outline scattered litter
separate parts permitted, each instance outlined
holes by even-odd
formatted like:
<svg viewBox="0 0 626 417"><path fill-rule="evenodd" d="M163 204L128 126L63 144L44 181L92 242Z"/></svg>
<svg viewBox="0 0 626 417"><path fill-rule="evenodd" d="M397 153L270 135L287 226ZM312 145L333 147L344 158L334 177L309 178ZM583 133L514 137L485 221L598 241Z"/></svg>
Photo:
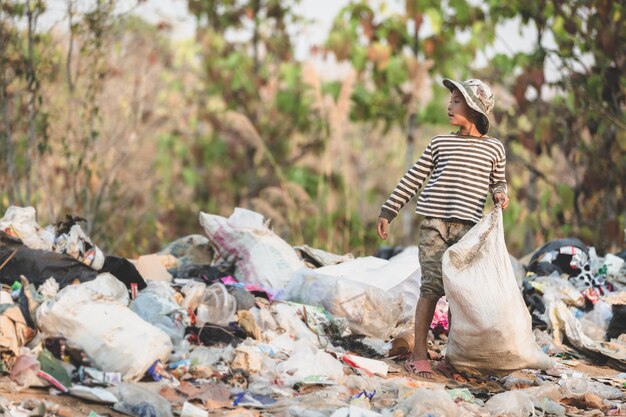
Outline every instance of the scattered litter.
<svg viewBox="0 0 626 417"><path fill-rule="evenodd" d="M54 414L71 417L72 412L44 400L13 400L22 390L48 390L48 395L67 395L137 417L184 417L281 415L311 417L383 417L434 416L623 415L626 386L626 290L626 270L623 253L601 257L578 239L549 242L533 254L529 267L505 251L500 212L489 215L446 253L444 264L447 297L440 299L429 331L428 354L433 362L447 357L469 381L461 385L456 381L426 381L404 373L403 364L415 347L413 317L419 293L421 272L417 247L386 248L376 258L334 254L303 245L294 248L271 231L260 214L239 208L228 218L201 213L200 222L208 237L192 235L176 240L157 253L131 260L101 253L79 227L80 218L71 216L53 226L39 227L34 209L11 208L0 221L0 388L0 407L8 416L41 417Z"/></svg>

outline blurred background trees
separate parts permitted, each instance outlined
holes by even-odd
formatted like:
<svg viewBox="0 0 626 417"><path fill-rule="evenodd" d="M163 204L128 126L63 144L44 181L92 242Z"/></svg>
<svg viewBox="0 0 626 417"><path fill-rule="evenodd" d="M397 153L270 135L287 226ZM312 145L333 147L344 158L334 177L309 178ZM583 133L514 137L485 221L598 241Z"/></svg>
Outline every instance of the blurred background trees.
<svg viewBox="0 0 626 417"><path fill-rule="evenodd" d="M604 251L623 247L626 222L626 73L624 4L598 0L581 4L555 0L498 2L406 0L392 13L379 1L348 2L335 18L325 42L313 51L318 58L333 59L348 69L340 79L328 77L309 61L295 59L294 46L300 28L312 24L298 13L298 0L188 0L187 6L196 23L195 39L173 41L167 23L151 25L133 13L121 12L116 0L64 1L64 19L51 31L42 31L37 23L49 12L46 0L11 0L0 4L0 211L12 204L36 206L42 223L53 222L70 212L88 218L92 240L107 250L128 256L155 250L171 239L200 230L196 216L200 210L228 215L236 205L251 208L269 217L276 231L293 244L303 243L337 252L371 253L379 243L373 230L379 208L409 164L417 158L433 135L450 131L445 114L448 91L439 84L442 77L486 79L497 95L492 135L501 139L507 148L511 206L504 213L509 250L520 257L548 239L574 235ZM494 42L507 42L502 27L513 21L534 35L525 51L492 54ZM418 219L413 213L414 202L405 208L402 221L394 222L392 234L395 243L412 244Z"/></svg>

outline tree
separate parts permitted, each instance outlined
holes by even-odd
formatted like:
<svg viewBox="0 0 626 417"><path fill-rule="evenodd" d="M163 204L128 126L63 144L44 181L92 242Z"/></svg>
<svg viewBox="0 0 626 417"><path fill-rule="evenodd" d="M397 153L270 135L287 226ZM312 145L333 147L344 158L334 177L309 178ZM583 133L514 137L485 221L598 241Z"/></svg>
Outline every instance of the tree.
<svg viewBox="0 0 626 417"><path fill-rule="evenodd" d="M535 49L528 54L518 53L512 56L498 55L494 58L490 78L503 81L513 92L515 107L497 112L501 131L510 142L522 144L513 150L513 161L530 171L530 188L526 194L520 186L520 194L527 202L527 229L536 233L527 234L525 245L527 251L543 241L562 235L574 234L595 245L602 251L618 248L623 242L623 228L626 221L626 121L624 117L624 106L626 102L626 51L618 46L626 42L626 28L623 5L618 2L595 1L574 4L558 0L529 2L517 1L505 3L490 0L489 12L495 23L521 15L523 24L534 26L537 38ZM555 67L561 77L549 82L545 75L546 64Z"/></svg>
<svg viewBox="0 0 626 417"><path fill-rule="evenodd" d="M200 47L202 87L198 91L197 131L192 146L199 151L189 157L189 162L197 174L189 178L196 183L196 196L213 210L230 212L233 206L240 205L257 208L284 226L281 231L301 242L305 212L313 213L311 198L303 183L293 179L293 167L308 154L320 152L326 127L325 122L313 106L313 98L302 77L302 65L292 59L293 48L289 27L301 19L292 12L295 1L261 0L235 1L189 0L189 8L197 20L197 41Z"/></svg>
<svg viewBox="0 0 626 417"><path fill-rule="evenodd" d="M25 205L32 204L36 200L34 181L37 177L39 159L41 154L47 148L48 115L42 108L41 80L52 72L49 51L49 37L37 31L38 18L46 11L46 3L42 0L24 0L26 1L4 2L0 6L0 77L0 102L2 126L0 130L0 148L2 156L0 163L4 181L0 182L7 195L9 202L13 204ZM25 26L25 33L20 29L20 25Z"/></svg>

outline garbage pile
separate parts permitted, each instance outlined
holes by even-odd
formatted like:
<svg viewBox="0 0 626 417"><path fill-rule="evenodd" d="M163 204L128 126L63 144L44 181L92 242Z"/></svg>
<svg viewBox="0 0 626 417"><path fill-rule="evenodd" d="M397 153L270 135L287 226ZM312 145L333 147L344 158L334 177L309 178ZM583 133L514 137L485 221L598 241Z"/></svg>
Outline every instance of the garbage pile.
<svg viewBox="0 0 626 417"><path fill-rule="evenodd" d="M402 365L412 348L413 315L419 294L420 274L417 247L385 249L374 258L337 255L306 246L293 247L271 231L261 214L237 208L229 218L203 213L198 217L206 235L191 235L172 242L159 252L131 260L103 254L82 231L79 218L69 217L65 222L43 228L37 224L34 208L10 207L0 222L0 408L7 416L55 415L59 408L50 400L16 400L16 394L38 388L54 397L69 396L110 406L113 410L138 417L233 415L336 416L443 416L614 415L625 414L626 362L626 257L622 254L599 257L579 240L553 241L536 251L527 265L514 259L508 270L515 271L520 296L530 312L535 340L530 343L551 357L550 369L523 370L500 375L465 373L467 382L443 379L423 380L404 373ZM429 351L433 361L445 355L449 333L460 324L448 322L448 303L444 297L438 304L431 328Z"/></svg>

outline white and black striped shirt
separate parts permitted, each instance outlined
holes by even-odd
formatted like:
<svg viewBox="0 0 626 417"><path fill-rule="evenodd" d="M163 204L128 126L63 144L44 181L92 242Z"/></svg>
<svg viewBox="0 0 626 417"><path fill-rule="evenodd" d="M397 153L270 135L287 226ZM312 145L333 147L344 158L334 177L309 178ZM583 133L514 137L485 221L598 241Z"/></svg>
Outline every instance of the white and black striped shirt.
<svg viewBox="0 0 626 417"><path fill-rule="evenodd" d="M380 216L385 218L391 222L397 215L400 210L419 190L430 175L430 179L418 199L416 213L437 218L468 221L475 223L481 219L488 193L507 192L505 174L506 154L502 144L497 138L485 137L481 138L454 134L435 136L418 160L401 179L389 198L382 207Z"/></svg>

